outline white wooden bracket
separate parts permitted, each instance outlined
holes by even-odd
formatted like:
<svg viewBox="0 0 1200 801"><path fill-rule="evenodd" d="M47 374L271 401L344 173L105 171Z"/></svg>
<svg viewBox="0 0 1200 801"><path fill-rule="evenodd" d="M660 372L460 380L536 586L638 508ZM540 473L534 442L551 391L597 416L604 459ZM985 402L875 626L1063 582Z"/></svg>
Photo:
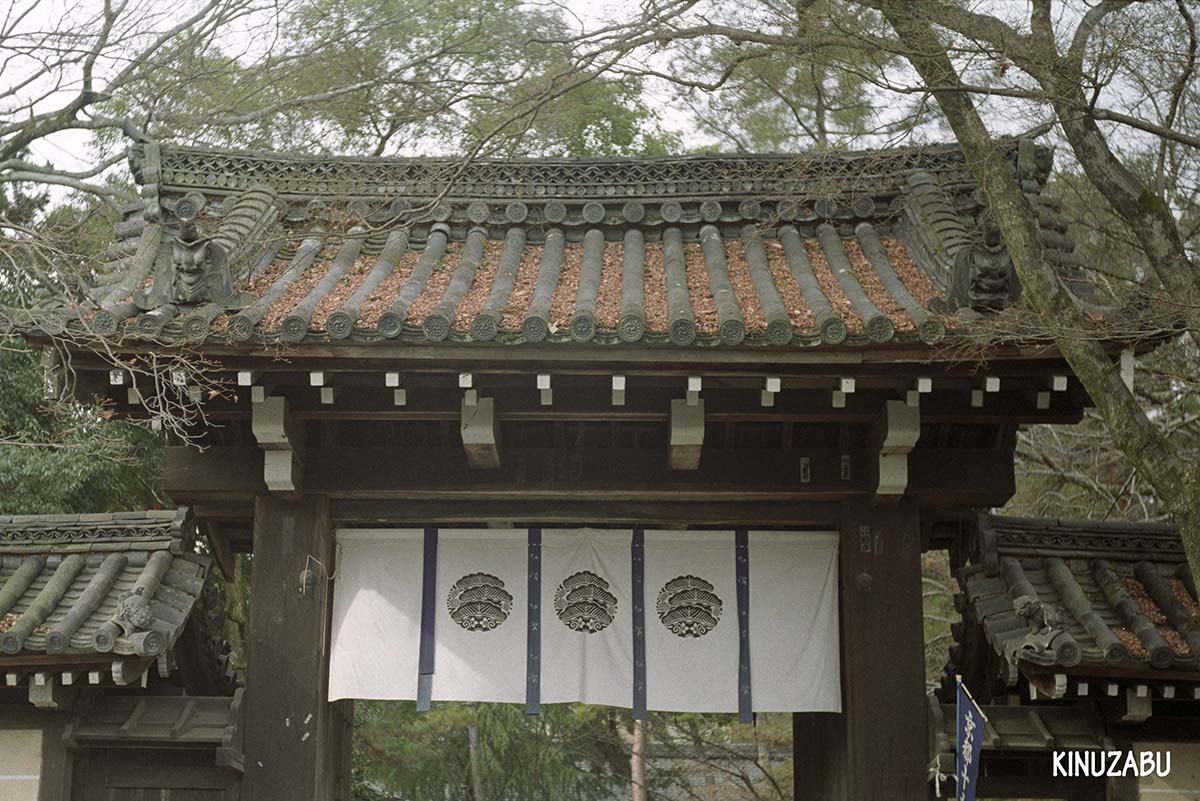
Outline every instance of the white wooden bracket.
<svg viewBox="0 0 1200 801"><path fill-rule="evenodd" d="M760 402L762 407L773 407L775 402L775 395L781 391L781 379L778 377L769 377L764 378L764 387L760 396Z"/></svg>
<svg viewBox="0 0 1200 801"><path fill-rule="evenodd" d="M293 418L286 398L281 396L267 397L252 406L252 431L264 454L264 481L271 492L299 492L302 483L304 439L303 427Z"/></svg>
<svg viewBox="0 0 1200 801"><path fill-rule="evenodd" d="M617 406L624 406L626 402L626 377L623 375L613 375L611 379L612 405Z"/></svg>
<svg viewBox="0 0 1200 801"><path fill-rule="evenodd" d="M695 403L689 403L687 399L672 399L671 404L669 450L669 465L672 470L696 470L699 466L704 436L704 401L697 398Z"/></svg>
<svg viewBox="0 0 1200 801"><path fill-rule="evenodd" d="M897 498L903 495L907 488L909 455L920 435L920 418L919 407L910 406L904 402L892 400L886 402L884 413L879 422L880 430L878 436L880 442L879 461L879 478L876 495L889 498Z"/></svg>
<svg viewBox="0 0 1200 801"><path fill-rule="evenodd" d="M475 390L469 390L465 393L461 409L461 435L469 466L475 469L498 469L500 465L499 442L499 430L496 417L494 398L478 398Z"/></svg>

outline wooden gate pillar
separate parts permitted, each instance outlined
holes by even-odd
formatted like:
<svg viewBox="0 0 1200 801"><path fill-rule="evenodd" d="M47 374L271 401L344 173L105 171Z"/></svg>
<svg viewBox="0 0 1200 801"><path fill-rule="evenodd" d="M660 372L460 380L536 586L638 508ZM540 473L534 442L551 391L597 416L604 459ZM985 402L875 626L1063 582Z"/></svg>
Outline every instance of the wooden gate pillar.
<svg viewBox="0 0 1200 801"><path fill-rule="evenodd" d="M333 531L326 497L311 497L298 502L258 496L255 507L246 686L244 702L245 766L242 794L243 801L349 801L351 707L349 702L327 703L329 628L332 588L325 571L333 572Z"/></svg>
<svg viewBox="0 0 1200 801"><path fill-rule="evenodd" d="M839 584L843 710L841 714L794 714L795 801L828 801L833 798L860 801L922 801L928 797L926 770L928 760L919 521L915 503L906 500L894 505L873 506L865 502L844 504L841 525Z"/></svg>

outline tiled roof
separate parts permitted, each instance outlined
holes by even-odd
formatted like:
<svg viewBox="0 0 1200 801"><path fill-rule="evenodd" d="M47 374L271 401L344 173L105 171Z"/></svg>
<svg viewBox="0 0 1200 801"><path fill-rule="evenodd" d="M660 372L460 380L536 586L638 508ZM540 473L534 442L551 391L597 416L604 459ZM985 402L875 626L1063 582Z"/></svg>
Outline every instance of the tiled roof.
<svg viewBox="0 0 1200 801"><path fill-rule="evenodd" d="M67 726L63 736L65 744L74 749L103 748L213 748L216 753L216 764L241 771L243 739L240 710L242 689L231 696L168 696L103 694L95 696L78 712L74 721Z"/></svg>
<svg viewBox="0 0 1200 801"><path fill-rule="evenodd" d="M115 226L119 243L84 304L66 308L60 300L33 311L2 310L0 322L23 331L79 330L162 341L254 342L381 341L563 342L795 346L937 341L975 313L1009 305L1019 291L1007 256L987 235L986 204L956 146L937 146L870 152L782 156L711 156L609 160L476 161L330 158L204 150L143 143L133 149L132 163L146 199ZM1026 142L1003 145L1041 219L1048 255L1070 273L1073 245L1058 206L1040 194L1050 167L1049 152Z"/></svg>
<svg viewBox="0 0 1200 801"><path fill-rule="evenodd" d="M1101 718L1081 705L1057 706L1017 706L987 705L984 711L987 721L983 735L982 748L992 751L1031 752L1056 750L1097 749L1105 746L1105 736ZM930 719L930 733L935 745L931 756L950 755L948 772L953 773L953 755L956 737L957 715L955 705L939 703L934 695L928 695L927 699Z"/></svg>
<svg viewBox="0 0 1200 801"><path fill-rule="evenodd" d="M1200 682L1200 614L1194 577L1190 574L1178 534L1170 526L1028 519L983 515L977 524L971 563L958 571L967 626L977 626L1005 669L1008 685L1015 684L1018 671L1043 669L1054 673L1150 679L1165 675ZM955 669L967 672L967 666L960 664Z"/></svg>
<svg viewBox="0 0 1200 801"><path fill-rule="evenodd" d="M87 655L103 658L160 656L173 646L202 591L211 560L189 552L193 522L184 510L103 514L0 517L0 664L35 653L68 657Z"/></svg>

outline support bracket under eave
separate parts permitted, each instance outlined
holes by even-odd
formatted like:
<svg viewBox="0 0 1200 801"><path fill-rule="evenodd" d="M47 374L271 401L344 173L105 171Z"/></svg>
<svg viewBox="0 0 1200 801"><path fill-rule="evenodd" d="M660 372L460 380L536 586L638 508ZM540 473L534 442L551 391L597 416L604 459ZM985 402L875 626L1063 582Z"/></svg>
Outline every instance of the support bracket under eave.
<svg viewBox="0 0 1200 801"><path fill-rule="evenodd" d="M880 443L876 497L882 500L895 500L903 496L907 488L909 455L920 436L920 409L898 400L888 400L877 424L878 430L875 439Z"/></svg>
<svg viewBox="0 0 1200 801"><path fill-rule="evenodd" d="M499 436L494 398L478 398L471 396L469 391L468 396L463 399L461 409L461 434L468 463L472 469L496 469L500 467Z"/></svg>
<svg viewBox="0 0 1200 801"><path fill-rule="evenodd" d="M303 470L304 432L302 426L292 415L286 398L281 396L269 396L259 403L252 404L252 431L264 455L264 482L271 492L295 493L301 491Z"/></svg>
<svg viewBox="0 0 1200 801"><path fill-rule="evenodd" d="M704 436L704 399L697 399L690 405L686 399L672 399L671 404L669 450L669 467L675 470L695 470L699 468Z"/></svg>

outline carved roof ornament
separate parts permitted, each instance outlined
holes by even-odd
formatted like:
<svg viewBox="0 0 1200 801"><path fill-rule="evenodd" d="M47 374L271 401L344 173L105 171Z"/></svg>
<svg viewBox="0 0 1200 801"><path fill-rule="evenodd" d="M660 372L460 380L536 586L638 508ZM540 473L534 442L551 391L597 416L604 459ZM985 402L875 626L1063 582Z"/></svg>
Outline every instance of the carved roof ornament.
<svg viewBox="0 0 1200 801"><path fill-rule="evenodd" d="M167 215L165 235L171 239L170 259L159 259L153 287L136 300L142 309L153 309L163 304L194 306L212 303L227 310L236 310L245 306L251 298L237 288L248 278L252 266L267 248L283 208L273 188L263 185L257 185L232 198L212 233L204 236L200 231L200 220L207 204L205 196L198 192L190 192L175 201ZM309 202L309 214L324 211L325 207L320 200Z"/></svg>
<svg viewBox="0 0 1200 801"><path fill-rule="evenodd" d="M1019 299L1021 288L1011 258L1001 238L999 228L990 211L984 211L979 218L979 233L975 241L960 249L955 256L953 282L949 296L960 305L978 311L996 311L1007 307Z"/></svg>

